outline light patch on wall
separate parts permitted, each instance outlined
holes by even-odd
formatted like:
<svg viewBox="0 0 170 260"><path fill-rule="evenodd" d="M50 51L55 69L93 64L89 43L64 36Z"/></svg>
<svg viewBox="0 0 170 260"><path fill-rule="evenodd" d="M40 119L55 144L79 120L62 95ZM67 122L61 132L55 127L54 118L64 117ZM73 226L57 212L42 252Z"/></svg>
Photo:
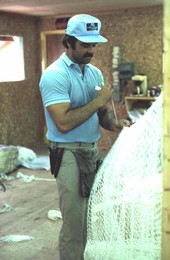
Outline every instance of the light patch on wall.
<svg viewBox="0 0 170 260"><path fill-rule="evenodd" d="M23 48L23 37L17 36L0 35L0 82L20 81L25 79L24 61Z"/></svg>

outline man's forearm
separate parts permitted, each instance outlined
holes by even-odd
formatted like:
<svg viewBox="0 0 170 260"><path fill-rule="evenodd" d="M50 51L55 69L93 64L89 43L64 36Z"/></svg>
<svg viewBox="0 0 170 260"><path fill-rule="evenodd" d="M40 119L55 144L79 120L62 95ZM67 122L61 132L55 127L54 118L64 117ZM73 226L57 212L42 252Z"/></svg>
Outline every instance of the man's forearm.
<svg viewBox="0 0 170 260"><path fill-rule="evenodd" d="M105 110L99 113L98 113L100 125L105 129L111 131L113 131L116 125L116 123L117 123L112 110L108 109L105 109Z"/></svg>
<svg viewBox="0 0 170 260"><path fill-rule="evenodd" d="M65 133L80 125L90 118L93 114L99 110L103 109L103 108L109 101L112 98L113 94L113 90L112 88L103 86L99 92L98 90L97 97L90 102L80 107L73 109L71 109L71 105L69 103L65 103L55 104L48 107L47 109L51 116L56 126L61 132Z"/></svg>
<svg viewBox="0 0 170 260"><path fill-rule="evenodd" d="M60 121L59 123L57 119L55 116L55 111L53 117L51 113L50 113L56 125L61 132L67 132L78 126L83 123L91 117L94 113L98 111L99 107L101 107L103 104L103 100L99 98L97 98L92 101L88 103L83 106L73 109L69 109L65 112Z"/></svg>
<svg viewBox="0 0 170 260"><path fill-rule="evenodd" d="M131 123L128 119L116 119L114 115L114 112L113 111L109 109L106 109L102 111L99 110L98 114L99 118L100 125L105 129L110 131L114 131L115 127L116 128L122 129L124 127L128 127L132 124Z"/></svg>

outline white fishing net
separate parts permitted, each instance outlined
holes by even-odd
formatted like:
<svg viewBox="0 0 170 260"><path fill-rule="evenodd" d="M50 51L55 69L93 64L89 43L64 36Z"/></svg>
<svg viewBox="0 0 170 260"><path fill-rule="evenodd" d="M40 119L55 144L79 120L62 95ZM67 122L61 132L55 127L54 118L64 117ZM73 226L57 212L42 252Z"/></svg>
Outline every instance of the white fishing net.
<svg viewBox="0 0 170 260"><path fill-rule="evenodd" d="M87 244L85 250L85 260L161 260L161 244L162 182L162 98L160 95L157 99L142 117L134 124L129 128L124 128L115 143L110 150L97 174L91 193L89 200L88 215L88 233Z"/></svg>

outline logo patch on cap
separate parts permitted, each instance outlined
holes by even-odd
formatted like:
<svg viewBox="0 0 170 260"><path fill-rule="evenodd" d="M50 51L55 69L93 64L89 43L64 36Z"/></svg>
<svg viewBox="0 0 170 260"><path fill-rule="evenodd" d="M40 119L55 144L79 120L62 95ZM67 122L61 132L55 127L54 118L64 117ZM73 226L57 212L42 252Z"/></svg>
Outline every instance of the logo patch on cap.
<svg viewBox="0 0 170 260"><path fill-rule="evenodd" d="M98 23L87 23L86 26L87 31L98 31Z"/></svg>

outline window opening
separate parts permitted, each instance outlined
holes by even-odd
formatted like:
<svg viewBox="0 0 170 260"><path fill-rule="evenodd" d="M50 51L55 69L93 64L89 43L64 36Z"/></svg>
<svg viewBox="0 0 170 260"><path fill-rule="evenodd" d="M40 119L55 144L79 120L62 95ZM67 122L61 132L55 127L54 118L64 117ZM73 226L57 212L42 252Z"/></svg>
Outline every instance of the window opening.
<svg viewBox="0 0 170 260"><path fill-rule="evenodd" d="M17 36L0 35L0 82L20 81L25 79L24 61L23 46L23 37Z"/></svg>

